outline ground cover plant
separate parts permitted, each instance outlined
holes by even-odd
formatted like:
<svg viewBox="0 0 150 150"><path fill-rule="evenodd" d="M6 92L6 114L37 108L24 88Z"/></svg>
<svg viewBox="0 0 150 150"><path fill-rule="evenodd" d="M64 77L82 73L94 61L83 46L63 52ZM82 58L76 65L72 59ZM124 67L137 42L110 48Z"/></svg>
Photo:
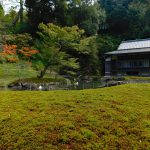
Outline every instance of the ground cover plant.
<svg viewBox="0 0 150 150"><path fill-rule="evenodd" d="M136 81L140 80L145 81L150 81L150 77L146 77L138 76L127 76L126 75L125 80L138 80Z"/></svg>
<svg viewBox="0 0 150 150"><path fill-rule="evenodd" d="M12 82L19 79L26 78L36 77L37 75L37 71L35 71L32 67L28 66L28 67L21 68L19 65L15 64L11 63L13 64L5 63L7 64L0 64L0 86L4 86L7 85Z"/></svg>
<svg viewBox="0 0 150 150"><path fill-rule="evenodd" d="M59 82L65 84L66 82L66 80L62 77L54 73L47 72L45 76L45 78L41 79L37 78L37 76L39 73L40 72L36 70L31 66L27 64L27 66L24 62L21 67L21 64L7 63L5 64L0 64L0 86L3 87L11 84L16 83L20 81L23 83L25 82L32 83L44 83L55 82Z"/></svg>
<svg viewBox="0 0 150 150"><path fill-rule="evenodd" d="M0 149L54 149L68 149L81 150L92 149L97 150L101 149L114 150L124 150L133 149L146 150L150 149L150 84L129 84L113 87L91 90L69 91L53 91L49 92L45 91L27 91L23 92L19 91L0 91Z"/></svg>

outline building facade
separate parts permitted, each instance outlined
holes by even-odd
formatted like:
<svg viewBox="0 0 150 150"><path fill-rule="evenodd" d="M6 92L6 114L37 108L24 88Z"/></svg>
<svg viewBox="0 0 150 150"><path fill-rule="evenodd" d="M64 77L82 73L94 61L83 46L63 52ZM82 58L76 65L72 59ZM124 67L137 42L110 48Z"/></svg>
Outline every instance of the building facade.
<svg viewBox="0 0 150 150"><path fill-rule="evenodd" d="M122 75L120 76L129 75L150 76L150 39L140 39L142 40L137 40L123 41L118 48L118 50L111 52L105 53L105 76L113 76Z"/></svg>

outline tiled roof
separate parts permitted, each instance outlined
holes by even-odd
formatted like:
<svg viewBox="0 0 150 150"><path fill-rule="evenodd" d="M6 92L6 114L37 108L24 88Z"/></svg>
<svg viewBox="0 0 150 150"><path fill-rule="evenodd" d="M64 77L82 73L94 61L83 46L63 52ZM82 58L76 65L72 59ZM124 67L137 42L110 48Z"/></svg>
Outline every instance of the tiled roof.
<svg viewBox="0 0 150 150"><path fill-rule="evenodd" d="M150 39L142 39L138 40L133 40L127 41L123 41L118 48L118 50L111 52L105 53L108 54L120 54L135 53L139 53L150 52Z"/></svg>
<svg viewBox="0 0 150 150"><path fill-rule="evenodd" d="M118 48L118 50L123 50L127 49L127 50L139 48L148 48L149 47L150 49L150 39L143 39L139 40L135 40L127 41L123 41Z"/></svg>
<svg viewBox="0 0 150 150"><path fill-rule="evenodd" d="M141 53L150 52L150 48L142 48L138 49L133 49L119 50L106 53L104 53L110 55L113 54L125 54L129 53L127 54L137 53Z"/></svg>

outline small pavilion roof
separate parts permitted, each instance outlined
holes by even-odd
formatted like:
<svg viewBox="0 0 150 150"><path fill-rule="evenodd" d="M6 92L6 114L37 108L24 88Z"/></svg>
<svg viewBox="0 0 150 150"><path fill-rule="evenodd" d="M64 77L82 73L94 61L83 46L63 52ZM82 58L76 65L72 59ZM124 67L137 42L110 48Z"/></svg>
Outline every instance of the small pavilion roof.
<svg viewBox="0 0 150 150"><path fill-rule="evenodd" d="M106 53L107 54L109 55L114 54L121 54L140 53L150 52L150 38L148 39L132 40L128 41L124 41L119 45L118 50Z"/></svg>

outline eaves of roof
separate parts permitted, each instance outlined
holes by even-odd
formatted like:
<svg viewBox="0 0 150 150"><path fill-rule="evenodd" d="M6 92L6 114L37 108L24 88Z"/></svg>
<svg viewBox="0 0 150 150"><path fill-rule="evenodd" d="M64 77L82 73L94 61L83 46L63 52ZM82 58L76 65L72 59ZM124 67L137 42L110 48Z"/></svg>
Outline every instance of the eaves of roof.
<svg viewBox="0 0 150 150"><path fill-rule="evenodd" d="M141 48L137 49L132 49L118 50L114 51L105 53L107 55L113 55L126 54L140 53L146 53L150 52L150 48Z"/></svg>

